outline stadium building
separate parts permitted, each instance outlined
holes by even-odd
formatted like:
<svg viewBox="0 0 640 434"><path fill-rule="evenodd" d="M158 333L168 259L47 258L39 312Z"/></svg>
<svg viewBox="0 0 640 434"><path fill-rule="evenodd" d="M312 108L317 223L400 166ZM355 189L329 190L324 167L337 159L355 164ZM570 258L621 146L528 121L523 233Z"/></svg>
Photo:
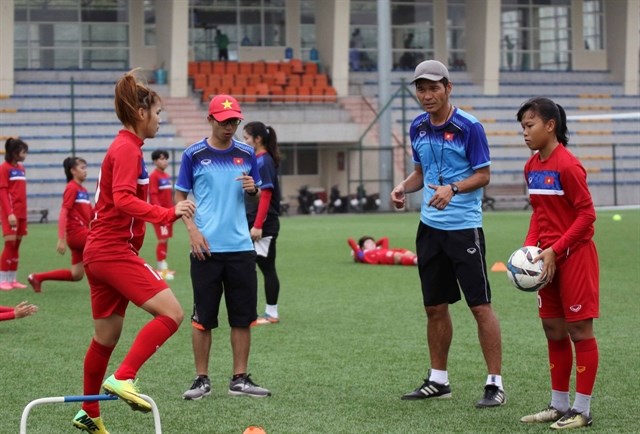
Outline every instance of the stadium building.
<svg viewBox="0 0 640 434"><path fill-rule="evenodd" d="M299 188L306 185L324 202L335 185L344 197L381 195L383 209L391 187L403 177L411 163L407 133L410 120L421 111L408 84L416 64L431 57L449 65L454 85L452 101L483 121L492 149L492 183L496 200L487 206L526 207L522 168L528 154L514 116L521 102L534 95L550 96L567 109L572 149L585 163L596 205L640 204L640 65L640 0L0 0L0 137L21 136L31 147L27 163L30 207L56 215L65 181L60 163L67 154L76 152L90 161L90 178L96 178L101 156L119 126L112 107L113 84L123 71L140 66L163 97L166 121L159 136L145 147L149 153L158 146L174 149L172 161L178 165L181 148L207 135L206 102L216 93L231 93L242 102L246 121L260 120L276 128L284 156L281 170L284 197L295 213ZM363 200L355 209L368 208Z"/></svg>

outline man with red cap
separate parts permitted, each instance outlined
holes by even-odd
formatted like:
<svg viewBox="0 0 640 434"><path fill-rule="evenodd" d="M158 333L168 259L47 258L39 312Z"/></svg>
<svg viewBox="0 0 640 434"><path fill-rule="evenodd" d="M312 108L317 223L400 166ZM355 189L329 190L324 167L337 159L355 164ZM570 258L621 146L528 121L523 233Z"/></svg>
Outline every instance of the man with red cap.
<svg viewBox="0 0 640 434"><path fill-rule="evenodd" d="M190 256L194 306L192 317L192 339L196 372L196 377L191 387L182 395L185 400L197 400L211 393L208 364L212 340L211 330L218 327L218 313L222 296L224 294L231 334L231 343L233 359L233 373L228 390L229 395L241 396L266 397L271 395L270 391L255 384L248 373L248 361L250 349L250 326L257 318L257 294L256 255L250 235L245 213L244 194L257 195L261 182L254 148L233 138L243 118L240 106L236 99L229 95L217 95L210 101L207 119L211 127L211 135L188 147L182 155L182 161L176 184L176 199L181 200L192 193L199 209L193 218L183 219L189 235L191 252Z"/></svg>

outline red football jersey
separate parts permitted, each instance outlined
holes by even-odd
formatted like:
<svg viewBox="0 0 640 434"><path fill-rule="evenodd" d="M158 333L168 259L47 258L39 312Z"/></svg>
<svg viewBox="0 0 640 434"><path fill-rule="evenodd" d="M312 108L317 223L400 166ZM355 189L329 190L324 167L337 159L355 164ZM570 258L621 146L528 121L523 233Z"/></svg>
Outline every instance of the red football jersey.
<svg viewBox="0 0 640 434"><path fill-rule="evenodd" d="M88 191L80 184L73 180L68 182L63 195L62 207L68 210L66 221L66 234L72 235L80 230L81 232L84 228L88 228L91 217L91 204Z"/></svg>
<svg viewBox="0 0 640 434"><path fill-rule="evenodd" d="M7 209L2 208L2 213L6 216L12 213L19 219L27 219L27 203L26 180L26 172L24 166L20 163L13 165L5 161L0 166L0 189L6 189L8 200Z"/></svg>
<svg viewBox="0 0 640 434"><path fill-rule="evenodd" d="M158 205L167 208L174 207L171 178L169 174L157 168L150 173L149 202L154 205Z"/></svg>
<svg viewBox="0 0 640 434"><path fill-rule="evenodd" d="M141 148L144 143L139 137L127 130L121 130L108 149L101 166L95 198L95 209L84 252L84 264L96 261L107 261L116 258L125 258L133 253L137 255L143 243L145 232L145 222L162 223L175 221L176 217L173 209L162 208L147 203L149 179ZM114 196L119 193L131 194L126 203L118 207L114 201Z"/></svg>

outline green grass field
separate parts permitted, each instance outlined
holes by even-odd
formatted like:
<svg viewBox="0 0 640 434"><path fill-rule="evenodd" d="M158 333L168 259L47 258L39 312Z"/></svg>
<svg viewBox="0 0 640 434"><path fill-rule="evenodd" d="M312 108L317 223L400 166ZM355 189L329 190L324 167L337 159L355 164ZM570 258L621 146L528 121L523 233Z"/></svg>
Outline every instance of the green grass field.
<svg viewBox="0 0 640 434"><path fill-rule="evenodd" d="M451 400L412 402L399 400L402 394L420 385L428 369L424 316L416 268L353 264L345 238L365 235L388 236L393 246L413 248L419 214L394 214L283 217L278 262L282 286L280 301L281 324L254 328L249 370L256 382L272 390L274 396L263 400L227 396L227 386L231 371L229 330L222 310L222 327L215 331L211 362L212 396L197 402L182 401L181 394L193 381L194 371L188 320L139 373L142 392L153 397L160 409L164 434L195 433L240 434L250 425L262 425L268 434L301 433L480 433L549 432L547 424L526 426L519 423L520 416L547 406L550 394L545 341L537 314L535 294L520 292L510 286L504 273L490 273L495 308L502 325L504 361L503 374L509 402L503 408L479 410L473 407L483 389L486 373L476 336L476 326L464 302L453 305L454 339L448 365L454 395ZM1 378L0 433L18 433L21 411L30 400L46 396L81 395L83 358L92 334L88 287L85 279L77 283L46 282L40 295L24 289L0 293L0 305L13 305L22 300L34 301L41 309L34 317L0 323ZM620 222L612 221L613 211L598 212L596 236L601 266L601 318L594 323L600 347L600 367L592 404L594 424L589 433L639 433L638 381L640 312L638 285L640 278L640 210L624 211ZM504 260L523 242L529 214L519 212L484 213L488 265ZM56 226L32 224L21 248L20 279L25 282L28 273L69 266L69 257L55 254ZM169 265L178 271L171 285L188 315L191 311L191 288L188 273L188 244L182 223L178 223L170 247ZM52 404L36 407L29 418L28 433L75 432L70 423L80 404ZM131 411L127 405L118 401L102 403L102 415L111 433L153 433L152 416ZM150 317L135 306L129 310L122 338L112 357L108 375L112 373L133 340L134 334ZM150 229L142 256L154 265L155 236ZM259 312L264 308L263 290L260 285Z"/></svg>

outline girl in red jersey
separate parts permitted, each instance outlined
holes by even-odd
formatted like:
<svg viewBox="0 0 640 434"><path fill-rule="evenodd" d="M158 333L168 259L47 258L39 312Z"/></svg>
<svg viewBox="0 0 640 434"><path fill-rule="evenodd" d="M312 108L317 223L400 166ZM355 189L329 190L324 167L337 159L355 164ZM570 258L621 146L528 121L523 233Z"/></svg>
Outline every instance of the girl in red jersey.
<svg viewBox="0 0 640 434"><path fill-rule="evenodd" d="M26 185L26 172L22 163L26 158L28 151L28 145L20 139L8 138L5 144L5 162L0 165L0 217L2 221L2 228L4 239L4 246L0 260L0 290L6 290L26 288L26 286L15 279L19 261L19 248L23 237L27 235L27 208Z"/></svg>
<svg viewBox="0 0 640 434"><path fill-rule="evenodd" d="M389 241L387 237L383 237L376 241L373 237L368 236L364 236L359 239L357 243L351 237L347 240L352 250L354 261L369 264L398 265L417 265L417 255L412 251L405 249L389 247Z"/></svg>
<svg viewBox="0 0 640 434"><path fill-rule="evenodd" d="M151 412L151 405L141 397L134 380L139 369L177 330L185 315L180 304L161 276L138 255L145 235L145 221L166 224L182 216L194 216L195 204L189 200L180 201L170 209L147 203L149 177L141 150L145 139L154 137L159 129L161 106L158 94L136 79L135 70L125 74L115 85L115 105L116 113L123 126L109 148L102 162L95 198L95 208L84 251L84 265L90 288L92 312L94 323L94 336L84 359L84 395L100 394L101 385L107 393L117 395L136 411ZM123 329L125 311L130 301L152 315L153 319L138 332L130 349L113 375L104 380L110 357ZM99 402L85 402L73 421L73 425L88 432L101 434L108 433L101 418Z"/></svg>
<svg viewBox="0 0 640 434"><path fill-rule="evenodd" d="M543 260L543 275L549 283L538 292L539 314L547 341L551 380L551 401L548 407L540 412L525 416L520 420L525 423L552 422L551 429L569 429L592 425L590 403L598 366L598 348L593 329L593 319L599 316L599 273L598 256L593 239L596 214L586 178L586 171L578 159L566 149L568 135L565 110L549 99L538 97L525 102L517 113L517 118L522 126L526 145L536 153L527 161L524 170L533 211L524 245L537 245L544 250L534 261ZM572 354L575 349L576 389L574 403L570 405L570 379L574 363Z"/></svg>
<svg viewBox="0 0 640 434"><path fill-rule="evenodd" d="M159 149L153 151L151 155L155 168L150 174L149 201L151 204L161 206L167 208L172 208L174 204L173 197L173 188L170 175L166 172L169 162L169 153L165 150ZM175 272L169 269L166 259L168 251L168 242L173 233L173 223L163 224L157 224L153 223L154 228L158 242L156 248L157 272L166 280L173 280Z"/></svg>
<svg viewBox="0 0 640 434"><path fill-rule="evenodd" d="M68 281L79 281L84 277L83 252L89 227L89 222L91 218L91 205L88 191L82 185L87 176L87 164L84 159L77 157L67 157L63 162L64 171L68 182L65 189L58 223L58 239L56 249L59 254L64 255L67 245L71 251L72 263L71 269L61 269L38 273L33 273L28 276L28 281L35 292L41 292L41 283L47 280Z"/></svg>
<svg viewBox="0 0 640 434"><path fill-rule="evenodd" d="M14 307L0 306L0 321L4 321L8 320L17 319L32 315L36 313L38 309L37 305L30 304L24 301Z"/></svg>

